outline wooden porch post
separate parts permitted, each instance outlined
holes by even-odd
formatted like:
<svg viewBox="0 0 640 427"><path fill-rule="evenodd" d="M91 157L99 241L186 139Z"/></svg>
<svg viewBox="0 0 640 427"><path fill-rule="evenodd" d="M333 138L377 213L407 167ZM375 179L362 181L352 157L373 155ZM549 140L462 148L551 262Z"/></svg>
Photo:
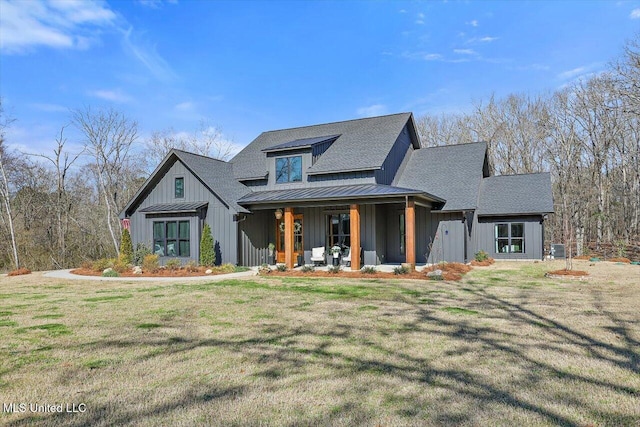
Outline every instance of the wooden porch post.
<svg viewBox="0 0 640 427"><path fill-rule="evenodd" d="M416 260L415 231L415 204L414 200L407 199L405 213L405 217L406 225L405 223L406 249L406 263L411 265L411 269L415 268Z"/></svg>
<svg viewBox="0 0 640 427"><path fill-rule="evenodd" d="M350 221L351 257L351 270L358 270L361 268L360 251L360 218L359 205L353 203L350 207Z"/></svg>
<svg viewBox="0 0 640 427"><path fill-rule="evenodd" d="M284 235L285 265L288 269L292 269L294 266L294 257L293 253L294 241L294 234L293 230L294 224L293 208L289 207L286 207L284 213L284 228L285 226Z"/></svg>

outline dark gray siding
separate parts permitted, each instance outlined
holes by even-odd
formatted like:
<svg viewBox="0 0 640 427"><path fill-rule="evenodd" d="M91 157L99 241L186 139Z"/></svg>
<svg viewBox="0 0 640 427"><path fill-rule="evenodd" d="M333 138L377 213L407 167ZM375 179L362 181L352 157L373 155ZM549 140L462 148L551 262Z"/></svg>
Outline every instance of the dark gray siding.
<svg viewBox="0 0 640 427"><path fill-rule="evenodd" d="M441 213L431 212L430 217L424 231L427 233L420 238L426 238L427 246L427 263L435 263L443 261L452 262L465 262L465 226L463 222L461 213Z"/></svg>
<svg viewBox="0 0 640 427"><path fill-rule="evenodd" d="M382 169L375 171L376 182L380 184L390 185L393 181L399 168L406 156L407 151L412 144L407 126L406 124L394 143L385 160L382 166Z"/></svg>
<svg viewBox="0 0 640 427"><path fill-rule="evenodd" d="M512 216L510 217L480 217L474 231L475 237L475 242L474 253L483 250L496 259L543 259L543 227L541 223L541 217L537 216ZM512 223L519 222L524 223L525 252L520 254L512 254L496 253L495 240L495 225L499 223Z"/></svg>
<svg viewBox="0 0 640 427"><path fill-rule="evenodd" d="M214 240L218 249L217 263L237 263L237 249L236 224L233 220L233 213L194 176L188 171L180 161L176 161L158 183L150 191L137 208L135 213L131 217L131 233L134 246L140 242L152 248L152 222L161 219L148 217L138 210L157 204L204 201L208 203L205 220L211 227ZM199 259L200 224L196 216L191 216L190 222L191 242L191 259ZM184 177L184 198L176 199L174 195L174 181L175 177ZM176 217L161 217L165 220Z"/></svg>
<svg viewBox="0 0 640 427"><path fill-rule="evenodd" d="M385 256L386 262L395 263L405 262L406 258L406 255L400 252L401 243L400 232L400 215L405 213L405 206L398 204L394 205L386 205L384 217L386 232L386 239Z"/></svg>
<svg viewBox="0 0 640 427"><path fill-rule="evenodd" d="M246 266L256 266L268 262L268 243L275 243L275 219L272 211L256 211L255 213L246 215L245 219L238 223L239 233L239 264Z"/></svg>

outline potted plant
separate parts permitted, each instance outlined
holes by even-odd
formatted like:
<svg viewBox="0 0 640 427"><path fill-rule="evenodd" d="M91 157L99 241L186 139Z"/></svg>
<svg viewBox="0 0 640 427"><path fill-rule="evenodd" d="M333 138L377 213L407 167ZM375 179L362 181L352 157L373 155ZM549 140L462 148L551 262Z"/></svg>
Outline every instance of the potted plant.
<svg viewBox="0 0 640 427"><path fill-rule="evenodd" d="M275 263L275 244L273 243L269 243L268 246L268 261L269 265L274 265Z"/></svg>
<svg viewBox="0 0 640 427"><path fill-rule="evenodd" d="M342 250L340 246L336 245L335 244L332 248L331 246L330 253L332 254L333 258L333 264L334 266L339 265L339 258Z"/></svg>

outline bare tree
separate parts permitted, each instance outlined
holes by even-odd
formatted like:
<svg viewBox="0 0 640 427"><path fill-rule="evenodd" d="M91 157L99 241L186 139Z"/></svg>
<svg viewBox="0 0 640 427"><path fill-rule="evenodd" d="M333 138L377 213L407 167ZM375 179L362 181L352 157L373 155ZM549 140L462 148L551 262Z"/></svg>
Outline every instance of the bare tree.
<svg viewBox="0 0 640 427"><path fill-rule="evenodd" d="M0 179L0 196L6 212L8 226L10 233L12 245L13 261L16 269L20 268L20 263L16 238L15 230L13 222L13 217L11 201L11 194L10 185L7 174L6 167L7 158L4 145L6 128L13 122L13 119L5 117L2 102L2 98L0 98Z"/></svg>
<svg viewBox="0 0 640 427"><path fill-rule="evenodd" d="M123 189L125 178L130 168L130 151L133 144L138 138L137 122L126 117L121 112L111 109L92 111L90 107L72 112L72 122L85 136L86 150L92 158L92 171L95 177L98 190L104 203L106 214L106 223L114 248L114 253L118 254L120 230L119 222L117 216L124 204L124 198L117 193Z"/></svg>

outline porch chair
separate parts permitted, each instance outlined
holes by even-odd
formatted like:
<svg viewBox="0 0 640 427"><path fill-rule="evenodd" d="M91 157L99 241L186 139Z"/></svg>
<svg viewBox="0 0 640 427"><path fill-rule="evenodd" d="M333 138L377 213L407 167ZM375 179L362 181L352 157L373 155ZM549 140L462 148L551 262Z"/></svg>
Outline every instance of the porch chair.
<svg viewBox="0 0 640 427"><path fill-rule="evenodd" d="M350 247L346 247L345 249L345 253L346 255L342 257L342 260L348 268L349 267L351 266L351 249Z"/></svg>
<svg viewBox="0 0 640 427"><path fill-rule="evenodd" d="M312 248L312 254L310 259L313 263L315 265L318 263L326 264L326 260L324 255L325 251L325 247L316 247Z"/></svg>

